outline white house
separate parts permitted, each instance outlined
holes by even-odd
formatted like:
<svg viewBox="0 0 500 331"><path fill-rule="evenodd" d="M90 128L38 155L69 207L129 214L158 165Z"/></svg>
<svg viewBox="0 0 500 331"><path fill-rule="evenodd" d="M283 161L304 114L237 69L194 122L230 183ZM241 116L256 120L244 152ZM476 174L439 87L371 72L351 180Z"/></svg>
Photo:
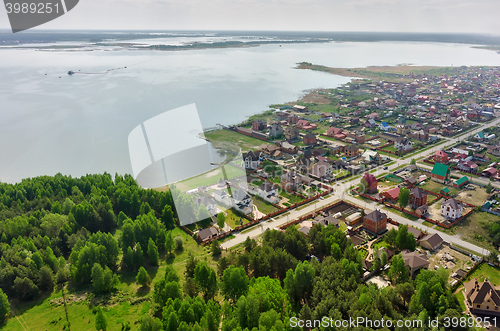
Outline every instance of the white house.
<svg viewBox="0 0 500 331"><path fill-rule="evenodd" d="M378 152L370 150L366 150L361 156L364 160L367 163L376 162L380 160L380 156Z"/></svg>
<svg viewBox="0 0 500 331"><path fill-rule="evenodd" d="M379 125L379 129L385 131L391 130L391 127L389 126L387 122L383 122Z"/></svg>
<svg viewBox="0 0 500 331"><path fill-rule="evenodd" d="M258 195L265 200L274 203L279 203L279 196L278 187L273 183L269 181L265 181L262 185L259 186L258 191Z"/></svg>
<svg viewBox="0 0 500 331"><path fill-rule="evenodd" d="M399 137L399 138L395 140L394 146L396 150L401 150L405 151L410 149L414 146L413 145L412 141L408 139L403 137Z"/></svg>
<svg viewBox="0 0 500 331"><path fill-rule="evenodd" d="M217 213L217 208L215 200L211 198L204 195L200 196L195 197L195 205L197 209L202 205L206 205L205 206L208 212L212 215L216 215Z"/></svg>
<svg viewBox="0 0 500 331"><path fill-rule="evenodd" d="M260 158L260 152L256 152L250 151L242 155L246 169L249 169L254 170L260 167L261 163Z"/></svg>
<svg viewBox="0 0 500 331"><path fill-rule="evenodd" d="M251 213L253 209L253 202L250 196L247 192L246 192L240 188L234 192L233 193L231 197L233 202L233 207L247 215Z"/></svg>
<svg viewBox="0 0 500 331"><path fill-rule="evenodd" d="M213 194L215 201L227 207L231 207L232 205L232 201L228 194L225 190L216 190Z"/></svg>
<svg viewBox="0 0 500 331"><path fill-rule="evenodd" d="M447 218L456 219L461 217L462 215L463 209L463 205L459 202L456 200L452 198L451 198L442 202L441 208L440 211L441 215Z"/></svg>

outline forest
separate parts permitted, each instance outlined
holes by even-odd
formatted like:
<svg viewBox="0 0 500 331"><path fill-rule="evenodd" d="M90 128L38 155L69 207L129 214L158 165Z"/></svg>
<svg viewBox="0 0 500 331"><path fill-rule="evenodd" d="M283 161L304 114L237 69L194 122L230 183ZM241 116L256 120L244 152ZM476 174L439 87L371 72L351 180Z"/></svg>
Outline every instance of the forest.
<svg viewBox="0 0 500 331"><path fill-rule="evenodd" d="M241 246L229 251L222 251L218 242L214 240L208 257L190 252L180 271L173 263L186 242L178 235L177 216L170 192L140 188L131 176L104 174L74 178L62 175L37 177L14 184L0 183L0 321L4 326L15 314L12 308L27 302L38 302L54 291L73 288L83 288L92 293L86 298L104 298L91 309L96 318L89 329L106 330L222 330L275 331L300 329L290 321L320 320L325 316L333 320L363 317L371 320L422 321L423 327L395 327L390 330L475 330L468 326L448 328L443 324L433 328L426 326L429 319L463 317L458 300L449 287L446 273L424 270L413 280L409 278L401 258L394 257L388 272L392 285L383 289L362 282L362 258L342 231L333 226L314 225L307 237L292 226L285 231L267 230L258 241L248 238ZM136 274L135 281L141 288L151 288L151 293L142 299L150 303L146 311L134 322L112 323L114 305L106 305L106 298L116 292L126 274ZM303 324L302 330L373 330L366 326L342 327ZM71 329L67 311L60 324L43 326L43 330ZM151 278L151 273L159 270L161 274ZM390 328L372 328L386 330Z"/></svg>

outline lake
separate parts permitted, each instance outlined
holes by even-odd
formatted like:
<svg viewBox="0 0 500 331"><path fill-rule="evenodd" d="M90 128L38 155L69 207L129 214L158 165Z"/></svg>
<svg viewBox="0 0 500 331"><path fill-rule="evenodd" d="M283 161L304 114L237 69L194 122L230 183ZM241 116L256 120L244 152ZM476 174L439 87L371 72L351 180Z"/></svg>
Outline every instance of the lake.
<svg viewBox="0 0 500 331"><path fill-rule="evenodd" d="M128 135L133 128L150 118L166 111L192 103L196 104L204 129L213 127L217 124L237 124L253 114L265 111L269 105L297 100L307 89L335 87L351 79L324 73L293 69L296 63L304 61L335 67L359 67L375 65L395 65L405 63L417 65L453 66L468 65L499 65L500 55L492 51L477 49L461 44L408 42L332 43L319 44L274 44L255 47L172 51L128 50L63 51L42 51L31 49L0 48L0 182L18 182L23 178L41 175L53 175L60 172L66 175L80 176L89 173L131 173L127 142ZM83 74L67 75L68 71L95 73L125 67L105 74ZM167 144L183 144L178 141L171 141ZM177 127L183 123L170 123Z"/></svg>

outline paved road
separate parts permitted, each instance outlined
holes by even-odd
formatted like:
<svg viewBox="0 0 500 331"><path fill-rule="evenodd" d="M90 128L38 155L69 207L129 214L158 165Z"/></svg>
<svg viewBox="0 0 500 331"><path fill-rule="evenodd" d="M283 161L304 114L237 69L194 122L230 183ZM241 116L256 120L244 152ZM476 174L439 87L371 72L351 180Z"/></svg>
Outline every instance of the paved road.
<svg viewBox="0 0 500 331"><path fill-rule="evenodd" d="M363 201L357 199L351 196L346 193L350 186L357 186L361 178L351 181L346 181L333 185L335 192L323 200L317 200L315 204L309 205L299 210L292 210L289 215L275 218L261 223L247 230L248 232L235 234L235 238L227 241L222 244L222 248L229 248L241 243L248 237L252 238L260 235L267 229L277 228L289 221L311 213L315 210L323 207L339 199L347 200L358 205L363 206ZM428 227L415 221L412 221L397 214L384 210L385 213L391 218L402 224L415 226L426 232L433 233L438 233L446 241L463 247L479 254L488 255L489 251L475 245L462 240L459 235L449 235L440 231L438 227L434 228ZM427 156L433 154L435 151L440 150L454 144L458 141L475 134L487 127L499 125L500 117L491 122L473 130L456 137L450 138L444 138L446 142L405 159L400 159L392 158L396 163L388 167L388 170L382 171L382 166L378 167L375 175L394 170L402 164L409 164L411 158L418 158ZM365 207L372 210L379 207L377 203L373 202L366 202Z"/></svg>

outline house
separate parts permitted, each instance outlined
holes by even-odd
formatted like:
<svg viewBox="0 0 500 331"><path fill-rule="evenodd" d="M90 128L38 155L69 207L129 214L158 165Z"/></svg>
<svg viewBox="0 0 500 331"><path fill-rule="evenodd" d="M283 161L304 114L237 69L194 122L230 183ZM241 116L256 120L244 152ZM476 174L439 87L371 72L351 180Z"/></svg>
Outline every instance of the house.
<svg viewBox="0 0 500 331"><path fill-rule="evenodd" d="M457 219L461 217L462 216L463 208L463 204L458 201L452 198L443 201L441 205L440 214L445 217L448 218L453 219Z"/></svg>
<svg viewBox="0 0 500 331"><path fill-rule="evenodd" d="M465 284L465 288L464 291L466 300L466 304L470 312L473 314L483 313L484 314L493 314L498 315L500 310L500 293L493 285L490 281L486 281L481 283L475 278Z"/></svg>
<svg viewBox="0 0 500 331"><path fill-rule="evenodd" d="M206 228L199 231L198 234L200 241L204 242L205 241L212 238L217 236L219 234L218 230L214 227L209 227L211 228Z"/></svg>
<svg viewBox="0 0 500 331"><path fill-rule="evenodd" d="M279 203L279 196L278 187L273 183L269 181L266 181L260 185L257 191L259 196L263 199L272 203Z"/></svg>
<svg viewBox="0 0 500 331"><path fill-rule="evenodd" d="M427 214L428 210L428 205L424 204L426 205L423 205L419 207L415 210L416 215L420 218L424 215Z"/></svg>
<svg viewBox="0 0 500 331"><path fill-rule="evenodd" d="M349 120L349 124L351 125L355 125L359 124L359 118L352 118Z"/></svg>
<svg viewBox="0 0 500 331"><path fill-rule="evenodd" d="M301 176L300 176L293 171L290 171L281 176L281 186L284 190L291 191L289 190L295 191L299 188L302 183L302 181Z"/></svg>
<svg viewBox="0 0 500 331"><path fill-rule="evenodd" d="M365 230L374 234L380 234L386 231L387 227L387 215L383 213L378 210L374 210L374 211L366 215L363 219L363 226Z"/></svg>
<svg viewBox="0 0 500 331"><path fill-rule="evenodd" d="M407 229L408 229L408 233L412 233L415 239L417 240L423 236L423 232L420 230L411 226L408 226Z"/></svg>
<svg viewBox="0 0 500 331"><path fill-rule="evenodd" d="M485 136L483 132L481 131L479 132L476 134L475 134L473 138L477 140L484 140L485 138Z"/></svg>
<svg viewBox="0 0 500 331"><path fill-rule="evenodd" d="M384 131L388 131L393 129L388 125L388 123L387 122L383 122L379 125L379 129Z"/></svg>
<svg viewBox="0 0 500 331"><path fill-rule="evenodd" d="M449 180L450 172L450 167L446 165L439 163L435 163L433 169L431 173L431 179L437 182L442 183Z"/></svg>
<svg viewBox="0 0 500 331"><path fill-rule="evenodd" d="M370 150L366 150L361 156L365 163L379 162L380 160L380 156L378 152Z"/></svg>
<svg viewBox="0 0 500 331"><path fill-rule="evenodd" d="M348 140L358 143L363 143L365 140L365 135L363 132L356 130L353 131L345 133L348 138Z"/></svg>
<svg viewBox="0 0 500 331"><path fill-rule="evenodd" d="M283 134L283 130L282 126L276 123L272 124L269 130L269 133L270 137L274 138L278 138L282 136Z"/></svg>
<svg viewBox="0 0 500 331"><path fill-rule="evenodd" d="M364 126L368 128L372 128L376 127L376 123L375 120L370 118L370 119L367 120L364 124Z"/></svg>
<svg viewBox="0 0 500 331"><path fill-rule="evenodd" d="M460 161L457 166L460 169L465 171L474 173L477 171L478 167L478 165L472 161L468 160L470 161Z"/></svg>
<svg viewBox="0 0 500 331"><path fill-rule="evenodd" d="M282 151L286 153L292 154L296 154L298 151L299 150L297 146L291 144L286 141L285 141L280 144L281 148Z"/></svg>
<svg viewBox="0 0 500 331"><path fill-rule="evenodd" d="M404 250L400 253L405 263L405 266L408 272L408 276L413 278L418 275L421 269L423 268L427 269L429 265L429 261L428 260L427 255L416 252L412 252L408 250Z"/></svg>
<svg viewBox="0 0 500 331"><path fill-rule="evenodd" d="M415 123L411 125L411 129L418 130L420 130L424 127L418 122Z"/></svg>
<svg viewBox="0 0 500 331"><path fill-rule="evenodd" d="M440 190L440 194L445 195L449 195L450 193L450 192L449 188L445 187L444 187Z"/></svg>
<svg viewBox="0 0 500 331"><path fill-rule="evenodd" d="M421 206L426 204L427 200L427 195L424 190L423 190L419 187L415 187L410 190L410 196L409 205L414 209Z"/></svg>
<svg viewBox="0 0 500 331"><path fill-rule="evenodd" d="M357 146L350 144L352 145L348 145L343 148L344 153L347 158L351 158L359 155L359 149Z"/></svg>
<svg viewBox="0 0 500 331"><path fill-rule="evenodd" d="M222 179L222 176L217 183L217 187L220 189L222 189L226 187L226 181Z"/></svg>
<svg viewBox="0 0 500 331"><path fill-rule="evenodd" d="M413 145L412 141L406 138L401 137L395 140L394 147L399 151L405 151L410 150L413 146Z"/></svg>
<svg viewBox="0 0 500 331"><path fill-rule="evenodd" d="M324 161L321 161L314 165L311 175L321 180L328 180L332 177L333 171L333 170L332 166L328 163Z"/></svg>
<svg viewBox="0 0 500 331"><path fill-rule="evenodd" d="M303 174L309 174L311 173L314 166L314 164L309 157L300 157L296 162L296 170Z"/></svg>
<svg viewBox="0 0 500 331"><path fill-rule="evenodd" d="M482 174L481 175L485 177L493 177L497 176L497 169L492 167L488 167L487 169L483 170Z"/></svg>
<svg viewBox="0 0 500 331"><path fill-rule="evenodd" d="M395 187L395 188L390 189L381 193L380 196L382 198L392 201L394 201L398 199L400 191L400 189L399 187Z"/></svg>
<svg viewBox="0 0 500 331"><path fill-rule="evenodd" d="M309 121L302 119L297 122L296 127L303 130L312 130L317 128L317 125L315 124L311 124Z"/></svg>
<svg viewBox="0 0 500 331"><path fill-rule="evenodd" d="M480 119L481 115L479 111L472 109L467 111L467 117L469 120Z"/></svg>
<svg viewBox="0 0 500 331"><path fill-rule="evenodd" d="M414 132L411 134L411 137L418 140L425 141L429 139L429 134L423 130L419 130Z"/></svg>
<svg viewBox="0 0 500 331"><path fill-rule="evenodd" d="M308 110L308 108L304 106L296 105L294 105L293 108L293 110L300 112L307 112Z"/></svg>
<svg viewBox="0 0 500 331"><path fill-rule="evenodd" d="M336 136L334 135L340 134L342 133L342 129L333 127L329 127L331 128L328 128L326 135L332 137Z"/></svg>
<svg viewBox="0 0 500 331"><path fill-rule="evenodd" d="M407 135L411 133L411 129L410 126L402 124L398 125L396 127L397 134L403 135Z"/></svg>
<svg viewBox="0 0 500 331"><path fill-rule="evenodd" d="M441 247L444 241L443 240L437 233L432 233L434 234L429 234L424 237L420 240L420 246L429 250L433 251Z"/></svg>
<svg viewBox="0 0 500 331"><path fill-rule="evenodd" d="M379 120L379 116L378 113L372 113L368 115L365 117L375 120Z"/></svg>
<svg viewBox="0 0 500 331"><path fill-rule="evenodd" d="M498 146L488 145L487 148L488 152L493 155L496 156L500 156L500 146Z"/></svg>
<svg viewBox="0 0 500 331"><path fill-rule="evenodd" d="M468 184L469 180L467 176L464 176L459 179L453 182L453 187L458 188L460 188L465 185Z"/></svg>
<svg viewBox="0 0 500 331"><path fill-rule="evenodd" d="M374 175L367 172L366 172L363 177L363 180L367 183L367 187L365 188L365 192L369 194L372 194L377 193L378 189L377 188L377 180L375 176Z"/></svg>
<svg viewBox="0 0 500 331"><path fill-rule="evenodd" d="M250 196L245 191L240 188L236 189L231 196L233 203L233 207L237 210L247 215L253 212L253 202Z"/></svg>
<svg viewBox="0 0 500 331"><path fill-rule="evenodd" d="M292 125L297 123L299 119L300 118L296 115L292 115L288 116L288 123Z"/></svg>
<svg viewBox="0 0 500 331"><path fill-rule="evenodd" d="M260 119L259 119L252 121L252 129L255 131L261 131L267 128L267 124L264 120Z"/></svg>
<svg viewBox="0 0 500 331"><path fill-rule="evenodd" d="M445 164L449 161L449 158L447 153L441 150L440 151L436 151L434 154L434 161L438 163Z"/></svg>
<svg viewBox="0 0 500 331"><path fill-rule="evenodd" d="M469 126L469 120L464 116L460 116L456 118L454 122L455 125L464 127Z"/></svg>
<svg viewBox="0 0 500 331"><path fill-rule="evenodd" d="M225 206L228 207L232 206L232 201L228 194L225 190L216 190L213 194L213 196L216 202L220 203L220 204Z"/></svg>
<svg viewBox="0 0 500 331"><path fill-rule="evenodd" d="M317 141L316 136L312 133L307 133L303 138L303 143L307 145L313 145L317 143Z"/></svg>
<svg viewBox="0 0 500 331"><path fill-rule="evenodd" d="M261 158L261 152L256 152L250 151L242 154L242 157L245 164L245 168L248 169L253 170L258 169L261 165L260 156Z"/></svg>
<svg viewBox="0 0 500 331"><path fill-rule="evenodd" d="M298 129L294 127L289 126L287 127L286 127L284 131L285 139L292 142L298 139L299 137L299 131Z"/></svg>
<svg viewBox="0 0 500 331"><path fill-rule="evenodd" d="M207 196L204 195L195 197L194 202L197 211L199 209L201 205L204 205L209 213L212 215L216 215L217 213L217 206L215 200Z"/></svg>

